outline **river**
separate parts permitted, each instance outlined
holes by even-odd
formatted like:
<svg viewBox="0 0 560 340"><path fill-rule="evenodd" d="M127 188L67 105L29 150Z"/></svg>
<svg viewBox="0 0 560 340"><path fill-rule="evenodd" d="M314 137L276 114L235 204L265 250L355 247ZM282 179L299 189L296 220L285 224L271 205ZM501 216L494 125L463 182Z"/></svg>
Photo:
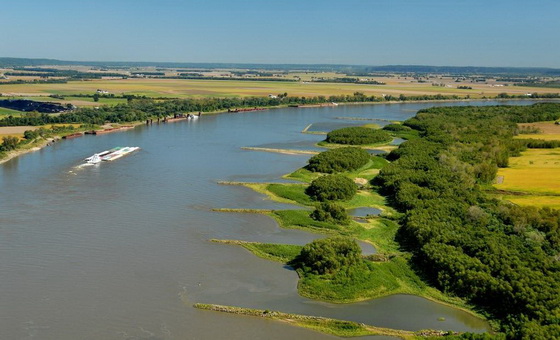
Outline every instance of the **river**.
<svg viewBox="0 0 560 340"><path fill-rule="evenodd" d="M208 242L211 238L304 244L320 236L294 230L281 230L271 218L261 215L212 212L210 208L286 208L244 187L218 185L217 181L281 181L280 176L304 165L310 155L290 155L242 150L243 146L310 149L324 136L300 133L309 123L332 127L357 124L337 117L354 117L399 120L409 119L419 109L436 105L457 105L461 103L417 104L364 105L298 109L290 108L253 112L204 116L197 120L138 127L126 132L67 140L11 160L0 166L0 337L4 339L241 339L254 338L283 339L287 338L324 339L333 337L271 321L197 310L192 307L194 302L225 304L347 319L384 327L412 330L430 328L480 332L489 329L485 322L461 311L413 296L398 295L350 305L335 305L308 300L297 295L297 275L288 268L256 257L240 247ZM84 158L102 150L124 145L141 147L140 151L113 162L82 168L77 167ZM482 101L476 105L496 104Z"/></svg>

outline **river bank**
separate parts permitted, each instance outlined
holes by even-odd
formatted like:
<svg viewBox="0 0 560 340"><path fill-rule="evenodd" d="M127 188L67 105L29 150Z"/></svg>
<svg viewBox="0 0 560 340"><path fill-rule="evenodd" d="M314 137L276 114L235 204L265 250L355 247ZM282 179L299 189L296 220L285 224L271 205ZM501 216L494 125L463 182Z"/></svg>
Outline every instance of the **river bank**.
<svg viewBox="0 0 560 340"><path fill-rule="evenodd" d="M259 111L271 109L276 109L291 108L298 109L322 108L342 106L367 105L409 104L432 103L446 103L469 102L492 102L525 101L529 100L538 102L555 101L560 101L560 99L548 98L537 98L533 99L529 98L512 98L502 99L498 98L490 99L468 99L428 100L394 101L372 102L349 102L337 103L337 105L327 104L303 104L296 107L288 105L281 105L261 107L255 107ZM49 141L33 144L33 148L23 148L14 150L7 152L2 156L0 156L0 164L4 163L14 158L30 152L37 151L44 147L49 145ZM210 115L214 115L228 113L237 113L226 109L207 112L201 112L201 116ZM269 151L285 153L288 154L301 153L293 150L288 150L276 151L272 149L259 149L259 151ZM135 121L126 123L135 126L146 124L146 121ZM65 136L77 131L52 137L57 141ZM184 114L198 114L199 112L192 111ZM385 151L390 151L392 147L387 147ZM309 125L304 131L304 133L311 133L307 131ZM253 111L247 112L236 112L239 113L248 113ZM167 118L173 118L171 116Z"/></svg>

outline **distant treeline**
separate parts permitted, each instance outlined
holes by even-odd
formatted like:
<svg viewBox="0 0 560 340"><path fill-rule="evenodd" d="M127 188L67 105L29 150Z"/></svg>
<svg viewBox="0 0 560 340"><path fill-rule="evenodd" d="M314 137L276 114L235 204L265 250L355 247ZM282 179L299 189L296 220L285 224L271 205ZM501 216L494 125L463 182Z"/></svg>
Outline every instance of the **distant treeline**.
<svg viewBox="0 0 560 340"><path fill-rule="evenodd" d="M61 77L78 80L83 79L100 79L104 77L120 77L127 78L128 75L121 73L103 73L83 72L72 70L63 70L44 68L14 68L14 72L10 71L5 73L5 75L10 76L25 76L48 77Z"/></svg>
<svg viewBox="0 0 560 340"><path fill-rule="evenodd" d="M523 81L525 82L516 83L513 85L518 86L534 87L555 88L560 88L560 81L545 81L547 82L539 81Z"/></svg>
<svg viewBox="0 0 560 340"><path fill-rule="evenodd" d="M391 65L379 66L357 65L331 64L253 64L231 63L185 63L163 62L104 62L66 61L50 59L6 58L0 58L0 67L15 67L49 65L79 65L109 68L152 67L178 68L217 69L239 69L264 70L323 71L360 74L380 73L445 74L470 75L474 74L487 75L505 75L516 76L529 75L560 76L560 69L548 68L498 67L478 67L409 65Z"/></svg>
<svg viewBox="0 0 560 340"><path fill-rule="evenodd" d="M23 80L19 79L19 80L10 81L6 81L0 82L0 86L3 85L24 84L52 84L54 83L59 84L63 84L69 82L65 79L41 79L27 80Z"/></svg>
<svg viewBox="0 0 560 340"><path fill-rule="evenodd" d="M165 77L167 79L189 79L212 80L225 80L248 81L266 81L295 82L299 80L293 79L277 77L233 77L211 76L206 76L197 74L189 73L181 73L177 76Z"/></svg>
<svg viewBox="0 0 560 340"><path fill-rule="evenodd" d="M502 329L510 339L560 339L560 211L546 208L522 207L489 197L482 189L494 180L498 167L506 167L510 156L515 156L528 147L543 147L547 143L513 139L518 123L555 120L560 118L560 104L542 103L529 106L445 107L421 110L415 117L405 121L404 125L419 131L421 138L407 141L386 157L393 162L381 170L375 181L383 194L388 196L389 202L403 214L399 235L400 243L413 252L415 262L429 280L442 289L467 299L501 321Z"/></svg>
<svg viewBox="0 0 560 340"><path fill-rule="evenodd" d="M335 78L327 79L329 78L322 79L324 78L318 78L312 79L312 82L319 82L338 83L347 83L364 84L385 85L385 83L374 80L360 80L359 78L347 77L342 77L340 78Z"/></svg>

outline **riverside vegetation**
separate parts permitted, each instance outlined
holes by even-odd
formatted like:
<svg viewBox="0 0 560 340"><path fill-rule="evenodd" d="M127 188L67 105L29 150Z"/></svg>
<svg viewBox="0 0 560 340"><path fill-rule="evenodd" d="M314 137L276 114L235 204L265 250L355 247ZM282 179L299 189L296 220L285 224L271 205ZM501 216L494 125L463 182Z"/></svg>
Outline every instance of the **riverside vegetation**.
<svg viewBox="0 0 560 340"><path fill-rule="evenodd" d="M548 208L522 207L494 198L491 184L499 168L508 166L510 157L516 156L528 148L554 147L550 141L538 141L513 138L519 132L517 123L555 120L560 118L560 104L543 103L529 106L452 107L423 109L400 126L389 126L385 131L415 131L412 138L387 155L388 164L382 164L379 175L372 177L373 188L387 197L388 204L397 210L363 225L353 222L346 226L326 214L304 211L267 211L282 225L351 238L346 240L338 237L313 242L303 247L296 257L294 246L266 244L253 244L246 248L259 256L295 266L300 276L299 293L308 297L337 302L349 302L402 292L420 295L458 305L466 306L452 295L460 297L473 304L498 323L501 333L493 335L462 334L460 338L554 339L560 337L560 211ZM307 185L287 184L259 184L250 186L273 197L312 207L314 199L305 194ZM313 183L318 178L334 177L313 172L318 167L313 164L286 177ZM379 253L365 258L358 256L352 238L371 241ZM345 208L353 206L356 196L376 193L363 187L352 199L335 203ZM334 170L326 172L349 178L358 178L355 171ZM362 206L375 204L365 199ZM429 286L440 288L445 294Z"/></svg>

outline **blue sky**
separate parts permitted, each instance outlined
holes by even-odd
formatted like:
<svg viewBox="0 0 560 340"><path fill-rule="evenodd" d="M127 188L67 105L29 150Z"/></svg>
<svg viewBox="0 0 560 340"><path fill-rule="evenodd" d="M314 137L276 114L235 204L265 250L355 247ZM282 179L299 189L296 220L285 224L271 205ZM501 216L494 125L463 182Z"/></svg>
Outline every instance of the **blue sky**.
<svg viewBox="0 0 560 340"><path fill-rule="evenodd" d="M401 64L480 66L560 67L560 0L521 1L517 0L289 0L229 0L184 1L172 0L119 0L76 1L63 0L19 1L0 0L0 57L54 58L66 60L272 63L328 63L376 65Z"/></svg>

